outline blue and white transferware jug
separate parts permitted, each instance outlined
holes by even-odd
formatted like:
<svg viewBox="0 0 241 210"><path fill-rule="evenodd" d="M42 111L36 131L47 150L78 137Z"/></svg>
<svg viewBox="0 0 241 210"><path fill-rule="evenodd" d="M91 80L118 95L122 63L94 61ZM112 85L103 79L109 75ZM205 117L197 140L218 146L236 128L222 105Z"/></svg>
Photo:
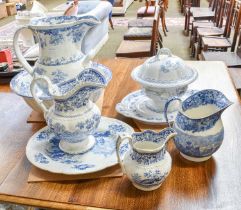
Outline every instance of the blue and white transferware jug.
<svg viewBox="0 0 241 210"><path fill-rule="evenodd" d="M86 152L94 146L95 140L92 134L94 133L99 124L101 116L101 113L97 105L90 100L90 95L95 91L106 86L105 78L97 71L87 69L81 72L77 78L54 86L51 81L45 76L41 76L34 78L31 84L31 91L34 98L43 110L45 119L48 126L56 136L60 139L60 144L59 142L60 149L67 153L74 154L78 154ZM47 90L54 100L54 104L50 108L46 107L41 99L35 90L36 87L46 88ZM47 86L43 87L43 84L47 84Z"/></svg>
<svg viewBox="0 0 241 210"><path fill-rule="evenodd" d="M50 79L53 84L56 84L67 81L76 77L80 72L91 64L86 56L82 53L81 49L82 41L85 35L90 28L100 23L95 17L91 16L84 16L80 17L70 16L57 16L53 17L33 18L27 27L22 27L18 29L15 33L14 38L14 46L16 54L19 60L27 71L33 76L37 76L42 75L46 76ZM27 28L31 30L37 39L39 43L39 58L35 64L33 68L28 64L26 60L23 56L20 50L18 43L18 37L22 30Z"/></svg>
<svg viewBox="0 0 241 210"><path fill-rule="evenodd" d="M166 149L166 142L177 133L171 128L167 128L157 132L147 130L143 132L138 132L134 133L130 136L123 135L118 138L117 145L117 150L118 160L121 166L122 170L133 184L137 188L141 190L148 191L154 190L159 188L170 172L172 160L170 155ZM122 156L120 146L124 140L129 139L130 148L124 155L123 161L120 156Z"/></svg>
<svg viewBox="0 0 241 210"><path fill-rule="evenodd" d="M212 89L208 89L197 92L183 101L180 109L177 114L176 118L174 122L173 127L177 134L174 138L174 142L181 155L185 158L191 161L199 162L208 160L212 155L212 154L218 150L222 143L224 136L224 129L223 124L221 119L221 115L225 109L229 107L232 103L219 91ZM173 97L166 102L165 109L165 114L166 120L169 124L167 117L167 110L170 103L176 100L182 101L177 97Z"/></svg>

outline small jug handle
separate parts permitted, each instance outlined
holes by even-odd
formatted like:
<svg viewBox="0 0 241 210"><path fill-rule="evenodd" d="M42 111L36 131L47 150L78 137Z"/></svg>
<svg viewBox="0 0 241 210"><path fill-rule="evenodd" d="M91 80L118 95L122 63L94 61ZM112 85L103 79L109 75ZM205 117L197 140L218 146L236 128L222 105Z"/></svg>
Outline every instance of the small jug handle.
<svg viewBox="0 0 241 210"><path fill-rule="evenodd" d="M37 78L33 78L33 79L30 86L30 90L32 94L32 95L39 106L40 106L44 113L45 115L49 110L49 108L43 103L45 102L38 97L40 96L37 96L35 89L35 87L37 83L37 81L38 81L42 80L46 82L48 87L48 90L52 96L53 91L51 87L52 87L52 84L50 80L45 76L38 76Z"/></svg>
<svg viewBox="0 0 241 210"><path fill-rule="evenodd" d="M32 31L33 35L34 33L34 31L26 26L24 26L18 29L17 30L14 35L13 42L14 49L17 57L20 62L27 71L32 75L33 75L33 68L32 68L24 57L21 51L18 43L19 37L20 34L23 29L27 29Z"/></svg>
<svg viewBox="0 0 241 210"><path fill-rule="evenodd" d="M123 141L123 140L128 139L131 146L132 146L132 137L129 135L119 135L117 140L117 144L116 148L117 150L117 155L118 163L120 164L122 171L125 175L125 172L126 174L123 162L121 159L120 155L120 151L118 150L120 150L120 146Z"/></svg>
<svg viewBox="0 0 241 210"><path fill-rule="evenodd" d="M175 96L170 98L169 98L165 104L164 111L164 116L167 123L170 128L171 126L171 125L168 119L168 115L167 114L168 108L171 102L178 100L178 101L182 102L182 101L179 97Z"/></svg>

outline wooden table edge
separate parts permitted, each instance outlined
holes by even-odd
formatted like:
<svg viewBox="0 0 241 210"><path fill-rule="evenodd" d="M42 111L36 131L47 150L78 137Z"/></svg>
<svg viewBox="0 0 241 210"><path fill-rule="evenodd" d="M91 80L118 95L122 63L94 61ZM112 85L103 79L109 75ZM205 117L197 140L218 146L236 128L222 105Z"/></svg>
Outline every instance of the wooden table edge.
<svg viewBox="0 0 241 210"><path fill-rule="evenodd" d="M34 198L28 198L16 196L1 194L0 192L0 201L4 202L8 203L7 202L20 205L24 205L34 207L39 207L53 209L60 209L67 210L65 209L72 210L102 210L107 208L101 208L89 206L85 206L78 204L74 204L59 202L49 201L33 199Z"/></svg>
<svg viewBox="0 0 241 210"><path fill-rule="evenodd" d="M239 93L235 86L233 78L232 78L230 73L229 70L228 66L225 64L226 63L222 61L218 61L224 63L225 67L226 67L226 70L229 76L229 78L232 84L234 91L235 89L236 95L238 99L239 104L241 105L241 98Z"/></svg>

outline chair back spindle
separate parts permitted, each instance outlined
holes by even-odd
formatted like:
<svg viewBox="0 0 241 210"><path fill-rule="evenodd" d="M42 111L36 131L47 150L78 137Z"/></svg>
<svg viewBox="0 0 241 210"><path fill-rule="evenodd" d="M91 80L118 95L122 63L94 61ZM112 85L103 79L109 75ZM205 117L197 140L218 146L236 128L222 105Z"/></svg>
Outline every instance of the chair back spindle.
<svg viewBox="0 0 241 210"><path fill-rule="evenodd" d="M153 23L152 36L151 43L151 47L150 51L152 56L156 54L157 52L157 46L159 45L157 45L159 34L158 32L159 28L159 23L160 15L161 11L159 10L164 10L164 9L162 6L160 9L160 6L156 6L156 10Z"/></svg>

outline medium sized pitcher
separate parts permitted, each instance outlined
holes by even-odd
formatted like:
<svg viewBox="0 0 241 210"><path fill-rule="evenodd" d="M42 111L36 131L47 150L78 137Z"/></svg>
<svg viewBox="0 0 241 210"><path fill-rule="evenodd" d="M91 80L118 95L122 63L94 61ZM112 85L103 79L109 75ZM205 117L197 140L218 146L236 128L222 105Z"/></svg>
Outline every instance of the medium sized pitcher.
<svg viewBox="0 0 241 210"><path fill-rule="evenodd" d="M186 159L191 161L198 162L206 161L211 157L213 153L217 151L221 145L223 141L224 135L224 129L223 124L221 119L221 115L225 109L229 107L232 103L226 98L224 94L217 90L211 89L207 89L195 93L183 101L177 97L170 98L166 103L164 113L167 121L170 127L167 115L168 106L169 106L171 102L178 100L181 102L181 106L177 114L174 122L173 127L177 134L174 138L174 142L181 155Z"/></svg>
<svg viewBox="0 0 241 210"><path fill-rule="evenodd" d="M63 151L70 154L78 154L86 152L92 148L95 144L95 139L93 135L99 124L101 117L101 113L97 105L90 100L90 97L93 92L106 86L105 77L97 71L87 69L81 72L77 78L60 84L58 86L53 84L49 78L45 76L41 76L34 78L31 84L31 91L34 98L43 110L45 119L50 130L54 133L56 137L60 139L59 147ZM49 108L45 106L35 90L36 87L46 88L54 101L53 105ZM38 84L39 81L41 85Z"/></svg>
<svg viewBox="0 0 241 210"><path fill-rule="evenodd" d="M124 135L118 138L117 145L117 153L119 162L121 166L122 170L127 176L134 186L140 190L149 191L159 188L170 172L172 160L170 155L166 149L166 144L168 140L176 134L172 128L167 128L157 132L147 130L143 132L138 132L134 133L130 136L126 136ZM122 154L122 150L123 144L129 144L130 146L129 150L124 154ZM124 143L125 139L129 139L129 143ZM120 159L124 155L123 161Z"/></svg>

